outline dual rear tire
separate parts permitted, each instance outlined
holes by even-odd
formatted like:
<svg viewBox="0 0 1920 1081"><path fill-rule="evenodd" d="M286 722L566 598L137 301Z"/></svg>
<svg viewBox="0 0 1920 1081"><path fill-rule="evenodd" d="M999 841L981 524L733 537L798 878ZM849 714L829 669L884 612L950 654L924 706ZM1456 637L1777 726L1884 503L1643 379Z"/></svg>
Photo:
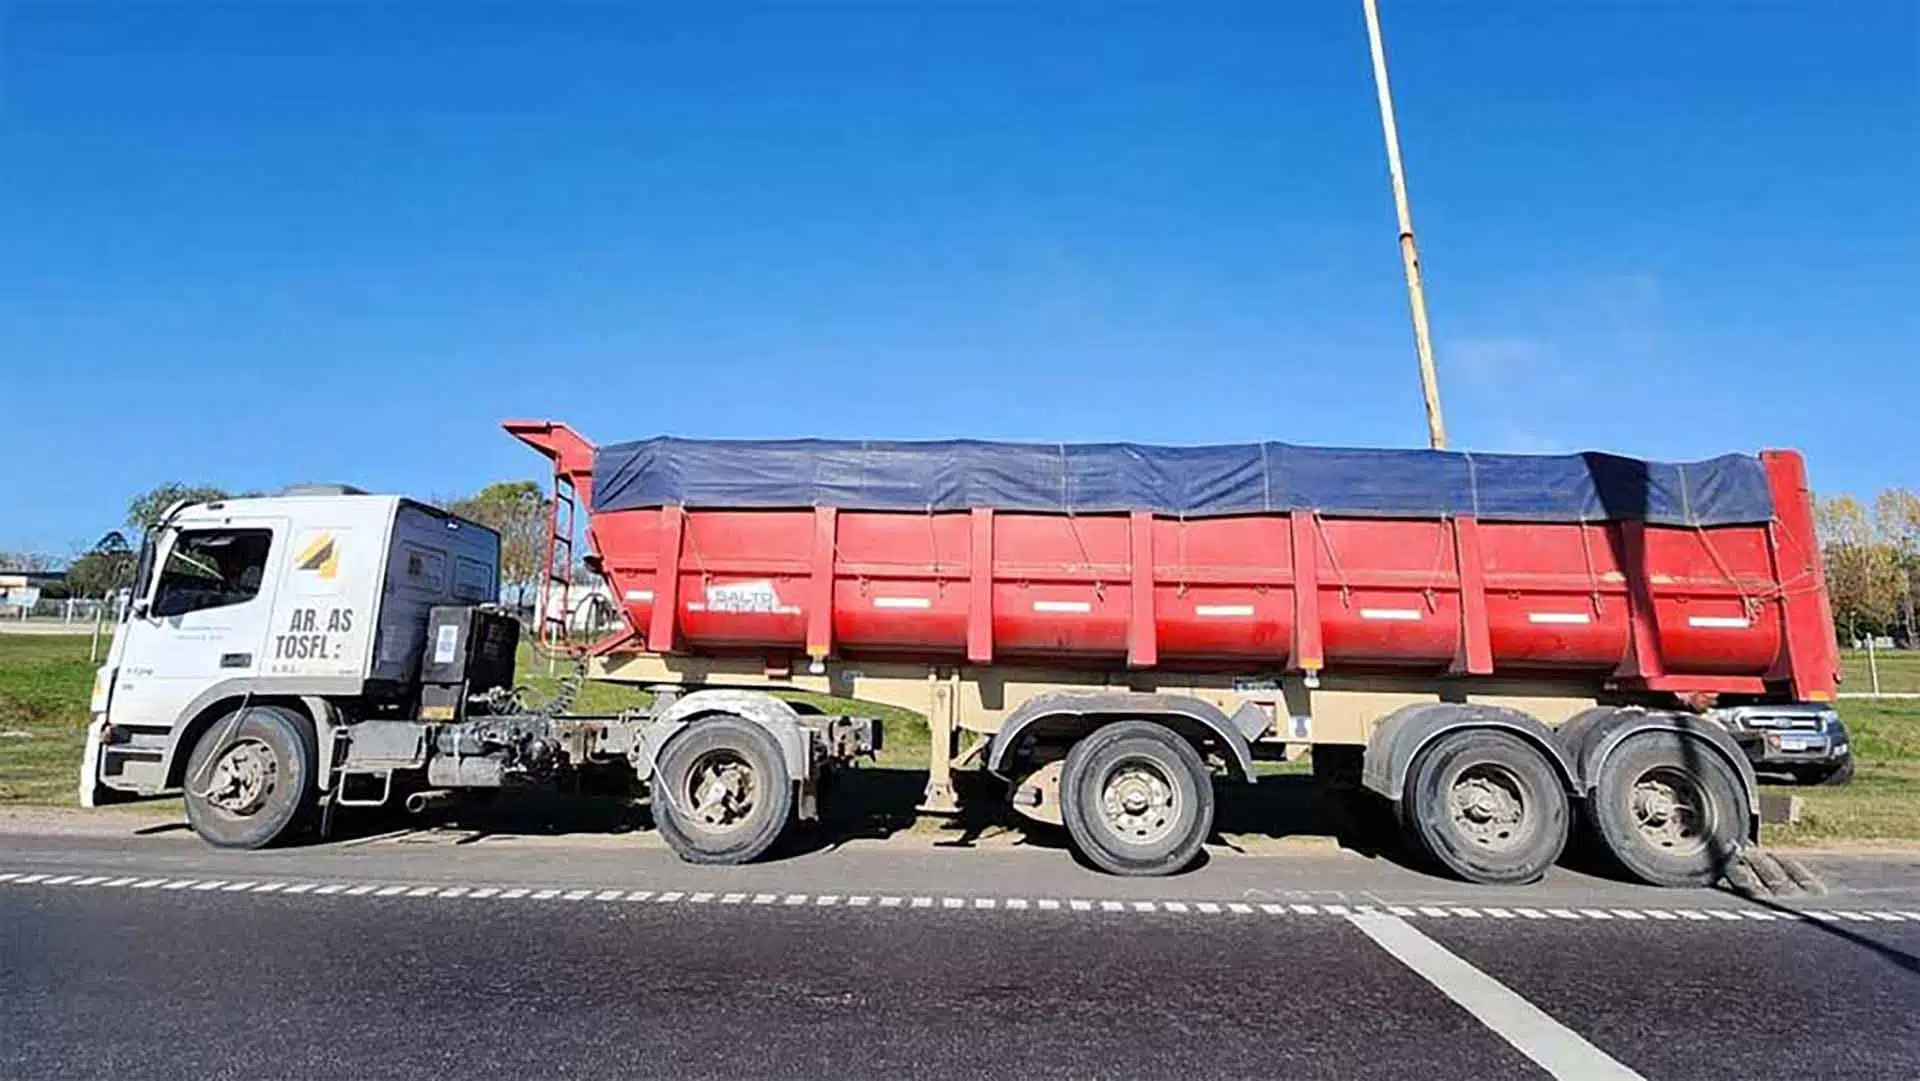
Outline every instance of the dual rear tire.
<svg viewBox="0 0 1920 1081"><path fill-rule="evenodd" d="M1409 846L1453 875L1471 882L1506 885L1535 881L1558 860L1569 839L1574 815L1563 777L1538 747L1515 733L1493 729L1470 729L1444 734L1419 753L1410 769L1401 812ZM1719 753L1698 739L1673 731L1645 731L1627 738L1607 756L1592 783L1584 808L1588 825L1612 860L1635 879L1665 887L1710 886L1724 875L1747 837L1749 806L1741 778Z"/></svg>

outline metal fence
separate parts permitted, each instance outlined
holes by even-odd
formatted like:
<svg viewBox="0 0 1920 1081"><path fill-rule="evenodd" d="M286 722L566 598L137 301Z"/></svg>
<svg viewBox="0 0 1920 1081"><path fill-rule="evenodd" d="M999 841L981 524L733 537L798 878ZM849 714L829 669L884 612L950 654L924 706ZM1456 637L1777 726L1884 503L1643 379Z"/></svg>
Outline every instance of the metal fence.
<svg viewBox="0 0 1920 1081"><path fill-rule="evenodd" d="M118 605L114 602L90 598L51 599L42 597L27 605L13 604L0 604L0 620L41 625L49 623L71 625L76 633L90 629L97 622L114 623L119 617Z"/></svg>
<svg viewBox="0 0 1920 1081"><path fill-rule="evenodd" d="M1845 651L1842 660L1845 690L1838 696L1842 698L1865 699L1920 699L1920 650L1888 649L1869 639L1864 647Z"/></svg>

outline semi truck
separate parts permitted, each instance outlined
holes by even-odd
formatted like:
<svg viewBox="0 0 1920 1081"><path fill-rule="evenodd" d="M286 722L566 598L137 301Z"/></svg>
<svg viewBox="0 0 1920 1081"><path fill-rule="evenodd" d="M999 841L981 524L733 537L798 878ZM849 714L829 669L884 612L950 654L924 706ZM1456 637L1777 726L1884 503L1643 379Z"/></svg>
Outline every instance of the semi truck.
<svg viewBox="0 0 1920 1081"><path fill-rule="evenodd" d="M584 653L584 675L652 691L648 706L600 716L571 710L575 680L537 704L514 687L521 624L500 608L500 539L486 527L402 497L325 487L173 507L146 541L129 609L96 680L80 788L83 804L182 793L191 826L211 844L249 849L293 837L343 806L426 805L454 794L571 783L596 774L644 790L664 841L686 861L727 865L761 858L794 823L817 819L832 776L880 746L874 717L817 709L818 696L903 707L925 716L931 736L923 810L957 811L956 771L980 778L966 793L1065 834L1088 864L1118 875L1163 875L1186 868L1212 833L1217 788L1257 782L1261 763L1308 755L1323 786L1391 808L1414 854L1469 882L1519 884L1541 877L1579 830L1639 880L1673 886L1711 883L1758 833L1755 774L1728 730L1829 724L1839 662L1802 458L1788 450L1667 464L1598 453L1548 456L1321 448L1269 443L1206 447L918 442L642 440L599 447L555 421L510 421L505 430L549 459L555 480L542 597L564 595L582 506L587 563L604 581L620 623ZM528 633L543 637L568 614L550 611Z"/></svg>

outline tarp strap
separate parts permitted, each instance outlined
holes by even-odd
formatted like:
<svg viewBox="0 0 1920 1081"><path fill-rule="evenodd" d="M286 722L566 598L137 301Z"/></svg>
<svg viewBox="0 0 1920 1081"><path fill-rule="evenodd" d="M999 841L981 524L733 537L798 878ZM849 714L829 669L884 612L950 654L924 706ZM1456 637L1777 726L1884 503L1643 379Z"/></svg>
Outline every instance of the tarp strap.
<svg viewBox="0 0 1920 1081"><path fill-rule="evenodd" d="M932 572L938 586L941 570L941 565L938 550L938 545L935 510L931 502L927 508L927 522L932 562ZM836 532L836 545L837 550L837 529Z"/></svg>
<svg viewBox="0 0 1920 1081"><path fill-rule="evenodd" d="M1447 556L1451 534L1450 525L1453 519L1443 514L1438 521L1436 531L1436 542L1433 563L1423 595L1430 614L1438 612L1437 589L1435 583L1440 580L1446 568ZM1456 575L1456 582L1464 593L1464 581Z"/></svg>
<svg viewBox="0 0 1920 1081"><path fill-rule="evenodd" d="M694 564L701 576L703 591L712 585L712 573L707 567L695 536L692 515L686 515L682 509L683 518L681 534L683 544L693 559Z"/></svg>
<svg viewBox="0 0 1920 1081"><path fill-rule="evenodd" d="M1328 554L1330 567L1333 571L1340 593L1342 607L1351 608L1351 590L1340 564L1333 544L1325 526L1323 516L1316 511L1311 513L1319 537Z"/></svg>
<svg viewBox="0 0 1920 1081"><path fill-rule="evenodd" d="M1604 614L1604 597L1601 590L1600 580L1594 562L1588 530L1588 521L1583 517L1578 525L1582 545L1583 557L1589 581L1591 600L1596 617Z"/></svg>
<svg viewBox="0 0 1920 1081"><path fill-rule="evenodd" d="M1744 616L1750 621L1758 616L1761 605L1760 598L1749 594L1715 547L1707 530L1696 523L1694 529L1723 579L1733 587L1741 602Z"/></svg>

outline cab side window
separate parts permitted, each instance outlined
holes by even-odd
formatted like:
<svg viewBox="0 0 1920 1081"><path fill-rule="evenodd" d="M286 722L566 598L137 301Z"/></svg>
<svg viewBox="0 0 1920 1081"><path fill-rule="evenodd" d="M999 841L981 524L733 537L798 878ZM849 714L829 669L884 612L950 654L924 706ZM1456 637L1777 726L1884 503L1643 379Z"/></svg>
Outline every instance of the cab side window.
<svg viewBox="0 0 1920 1081"><path fill-rule="evenodd" d="M271 547L272 531L267 529L211 529L184 531L178 534L165 560L151 608L153 616L164 617L244 603L259 593Z"/></svg>

